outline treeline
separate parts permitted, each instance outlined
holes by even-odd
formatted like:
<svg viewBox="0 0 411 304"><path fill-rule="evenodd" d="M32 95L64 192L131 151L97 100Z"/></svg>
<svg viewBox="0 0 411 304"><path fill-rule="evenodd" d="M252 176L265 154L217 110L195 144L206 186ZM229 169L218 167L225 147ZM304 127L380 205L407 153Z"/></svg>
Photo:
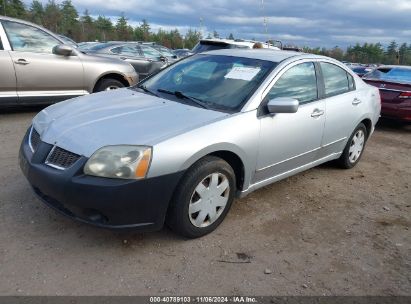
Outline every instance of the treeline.
<svg viewBox="0 0 411 304"><path fill-rule="evenodd" d="M78 42L87 41L107 41L111 40L130 41L152 41L157 42L169 48L187 48L191 49L201 38L201 33L194 29L189 29L184 36L176 29L168 31L160 29L156 32L152 31L147 21L143 19L140 24L134 27L130 25L124 13L114 22L104 16L100 16L93 18L87 9L80 15L70 0L65 0L59 3L54 0L50 0L44 6L39 0L34 0L27 8L21 0L0 0L0 14L30 21L43 26L53 32L67 36Z"/></svg>
<svg viewBox="0 0 411 304"><path fill-rule="evenodd" d="M411 44L404 43L399 45L393 40L386 49L380 43L372 44L365 43L362 45L358 44L348 47L345 51L337 46L331 49L321 48L304 48L305 53L306 52L328 56L341 61L347 61L357 63L363 63L370 64L374 63L391 64L411 65Z"/></svg>
<svg viewBox="0 0 411 304"><path fill-rule="evenodd" d="M137 26L132 26L124 14L120 15L115 22L104 16L93 18L87 9L80 15L70 0L65 0L59 3L54 0L50 0L44 6L39 0L33 0L27 8L22 0L0 0L0 14L27 20L42 25L52 31L69 37L78 42L87 41L106 41L110 40L133 41L154 41L170 48L191 48L202 38L200 32L191 28L184 36L176 29L168 31L161 29L154 33L147 21L143 19ZM411 44L404 43L399 45L393 40L386 49L379 43L350 46L345 50L337 46L331 49L323 48L304 48L305 52L329 56L341 60L364 63L400 64L411 65ZM207 38L219 37L219 33L215 32L208 34ZM228 39L234 39L234 35L230 34Z"/></svg>

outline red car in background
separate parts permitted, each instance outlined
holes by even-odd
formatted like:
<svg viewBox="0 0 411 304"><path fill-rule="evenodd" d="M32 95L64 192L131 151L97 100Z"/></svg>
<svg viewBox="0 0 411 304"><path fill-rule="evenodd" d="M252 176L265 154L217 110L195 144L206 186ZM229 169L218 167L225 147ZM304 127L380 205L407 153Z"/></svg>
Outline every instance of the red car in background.
<svg viewBox="0 0 411 304"><path fill-rule="evenodd" d="M381 116L411 122L411 66L382 66L363 76L363 80L369 84L378 87L380 91L382 105L381 106Z"/></svg>

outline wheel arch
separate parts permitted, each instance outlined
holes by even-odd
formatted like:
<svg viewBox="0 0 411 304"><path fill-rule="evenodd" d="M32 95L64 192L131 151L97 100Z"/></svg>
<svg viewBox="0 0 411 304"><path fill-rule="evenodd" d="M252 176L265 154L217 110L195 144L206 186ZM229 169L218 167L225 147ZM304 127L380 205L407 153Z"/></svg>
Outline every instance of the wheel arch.
<svg viewBox="0 0 411 304"><path fill-rule="evenodd" d="M130 83L129 83L124 75L118 73L110 72L112 73L107 73L100 76L94 84L92 91L92 92L96 92L96 89L103 79L114 79L119 81L124 84L125 87L129 87L130 85Z"/></svg>
<svg viewBox="0 0 411 304"><path fill-rule="evenodd" d="M371 119L367 118L365 118L359 123L363 123L365 125L367 132L367 138L371 135L372 129L372 123Z"/></svg>
<svg viewBox="0 0 411 304"><path fill-rule="evenodd" d="M227 162L233 169L236 176L236 185L238 190L242 190L248 177L246 166L246 158L245 154L241 149L234 145L225 143L221 145L214 145L196 153L186 161L183 165L183 170L188 170L190 167L203 158L209 156L215 156L220 158Z"/></svg>

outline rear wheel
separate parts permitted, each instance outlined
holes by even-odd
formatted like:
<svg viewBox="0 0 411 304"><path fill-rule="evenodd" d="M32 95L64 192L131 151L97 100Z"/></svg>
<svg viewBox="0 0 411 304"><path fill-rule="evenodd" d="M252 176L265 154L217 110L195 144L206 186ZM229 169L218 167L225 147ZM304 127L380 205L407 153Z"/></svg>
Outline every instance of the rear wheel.
<svg viewBox="0 0 411 304"><path fill-rule="evenodd" d="M364 124L360 123L354 131L350 137L344 150L342 156L337 160L342 168L349 169L355 166L359 161L363 153L367 138L368 135L367 130Z"/></svg>
<svg viewBox="0 0 411 304"><path fill-rule="evenodd" d="M169 227L177 233L186 237L193 238L200 237L209 233L216 229L225 217L233 201L236 187L235 176L233 169L228 163L221 159L213 156L209 156L200 160L190 168L183 178L178 187L171 203L166 222Z"/></svg>
<svg viewBox="0 0 411 304"><path fill-rule="evenodd" d="M124 86L124 84L118 80L110 78L106 78L108 79L103 79L99 81L99 82L96 86L95 92L108 91L117 89L125 87Z"/></svg>

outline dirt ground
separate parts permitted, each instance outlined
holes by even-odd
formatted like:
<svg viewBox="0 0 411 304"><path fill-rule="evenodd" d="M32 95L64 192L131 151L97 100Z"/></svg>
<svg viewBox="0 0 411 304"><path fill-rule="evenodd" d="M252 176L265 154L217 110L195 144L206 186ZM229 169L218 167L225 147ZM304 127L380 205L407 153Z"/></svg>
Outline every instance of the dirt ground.
<svg viewBox="0 0 411 304"><path fill-rule="evenodd" d="M167 229L154 233L117 233L80 224L57 214L42 204L34 195L18 166L18 148L25 131L38 109L0 114L0 295L268 295L411 295L411 127L387 122L380 123L369 142L361 162L353 170L342 170L327 164L256 191L244 199L236 200L224 223L213 233L200 239L186 240L175 235Z"/></svg>

